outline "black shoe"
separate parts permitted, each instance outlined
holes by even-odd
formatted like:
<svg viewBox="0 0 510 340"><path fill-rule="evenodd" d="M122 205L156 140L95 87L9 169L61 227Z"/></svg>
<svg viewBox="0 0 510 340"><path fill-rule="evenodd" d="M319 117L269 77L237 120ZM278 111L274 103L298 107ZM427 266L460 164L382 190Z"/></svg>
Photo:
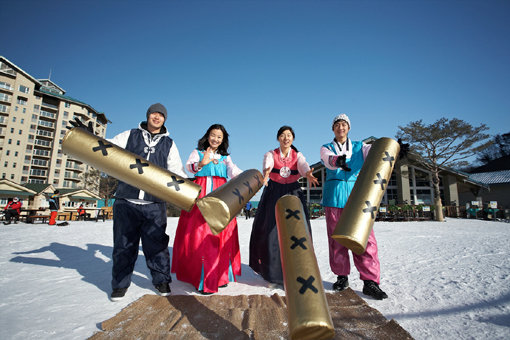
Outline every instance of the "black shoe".
<svg viewBox="0 0 510 340"><path fill-rule="evenodd" d="M215 293L210 292L206 292L202 290L198 290L198 292L202 295L211 295Z"/></svg>
<svg viewBox="0 0 510 340"><path fill-rule="evenodd" d="M225 288L229 285L228 284L224 284L224 285L218 287L221 288Z"/></svg>
<svg viewBox="0 0 510 340"><path fill-rule="evenodd" d="M2 224L7 225L11 224L10 220L9 222L7 221L2 222L4 223Z"/></svg>
<svg viewBox="0 0 510 340"><path fill-rule="evenodd" d="M122 299L125 295L127 291L127 288L116 288L115 290L114 288L110 296L111 301L118 301Z"/></svg>
<svg viewBox="0 0 510 340"><path fill-rule="evenodd" d="M382 300L388 297L386 293L380 289L379 285L373 281L371 280L364 280L363 294L370 296L377 300Z"/></svg>
<svg viewBox="0 0 510 340"><path fill-rule="evenodd" d="M337 280L333 285L333 290L339 292L344 290L349 287L348 277L347 276L339 275L341 276L337 276Z"/></svg>
<svg viewBox="0 0 510 340"><path fill-rule="evenodd" d="M155 287L161 296L166 296L170 295L171 291L170 286L168 282L165 282L158 285L155 285Z"/></svg>

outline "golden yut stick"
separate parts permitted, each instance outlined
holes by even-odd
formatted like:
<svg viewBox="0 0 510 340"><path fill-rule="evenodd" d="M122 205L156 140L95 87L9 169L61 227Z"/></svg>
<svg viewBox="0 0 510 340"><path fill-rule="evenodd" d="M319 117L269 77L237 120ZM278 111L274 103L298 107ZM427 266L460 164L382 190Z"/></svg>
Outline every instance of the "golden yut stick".
<svg viewBox="0 0 510 340"><path fill-rule="evenodd" d="M257 169L250 169L243 172L231 180L197 201L197 205L209 227L214 235L219 234L242 209L246 204L257 192L263 186L263 176Z"/></svg>
<svg viewBox="0 0 510 340"><path fill-rule="evenodd" d="M193 182L169 171L159 166L100 137L94 135L82 128L73 128L67 132L62 141L62 148L63 152L90 165L99 170L172 204L178 208L190 211L199 195L201 187Z"/></svg>
<svg viewBox="0 0 510 340"><path fill-rule="evenodd" d="M278 232L285 291L286 295L289 324L290 339L330 339L334 337L334 328L323 286L317 261L309 232L306 218L301 201L298 197L291 195L285 195L278 200L275 207L275 213Z"/></svg>
<svg viewBox="0 0 510 340"><path fill-rule="evenodd" d="M365 252L368 239L372 229L379 205L386 190L393 169L400 150L398 142L390 138L380 138L373 143L342 213L338 221L334 232L332 238L358 255Z"/></svg>

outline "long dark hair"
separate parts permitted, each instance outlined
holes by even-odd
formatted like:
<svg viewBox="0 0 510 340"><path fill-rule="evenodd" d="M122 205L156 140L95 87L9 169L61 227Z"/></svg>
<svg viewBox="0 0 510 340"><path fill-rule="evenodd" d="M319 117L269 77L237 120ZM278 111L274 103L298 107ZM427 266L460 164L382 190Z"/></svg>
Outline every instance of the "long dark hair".
<svg viewBox="0 0 510 340"><path fill-rule="evenodd" d="M288 130L290 131L292 135L294 140L295 140L295 133L291 126L283 125L285 126L280 127L277 133L276 139L278 140L279 136L285 131ZM297 152L298 152L298 150L292 143L291 148Z"/></svg>
<svg viewBox="0 0 510 340"><path fill-rule="evenodd" d="M229 145L229 141L228 139L229 135L223 125L219 124L214 124L209 127L207 131L202 138L199 139L198 144L197 146L198 150L202 150L205 151L210 145L208 141L209 136L211 131L215 129L218 129L222 131L223 135L223 140L219 147L218 147L217 151L220 155L225 156L229 155L228 151Z"/></svg>

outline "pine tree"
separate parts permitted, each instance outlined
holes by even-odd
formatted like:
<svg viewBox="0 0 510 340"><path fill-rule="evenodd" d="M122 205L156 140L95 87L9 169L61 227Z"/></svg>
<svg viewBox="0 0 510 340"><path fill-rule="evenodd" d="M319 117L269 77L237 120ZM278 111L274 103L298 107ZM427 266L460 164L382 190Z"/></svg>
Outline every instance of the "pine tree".
<svg viewBox="0 0 510 340"><path fill-rule="evenodd" d="M484 123L475 128L470 124L459 119L454 118L450 120L446 118L440 118L434 123L427 125L421 120L411 122L406 126L399 126L400 131L397 133L396 137L410 144L410 151L421 157L422 161L422 165L430 170L432 174L435 210L435 219L439 221L444 220L440 195L439 176L442 167L460 167L467 164L466 159L472 157L481 152L493 143L487 140L490 136L484 133L488 128Z"/></svg>

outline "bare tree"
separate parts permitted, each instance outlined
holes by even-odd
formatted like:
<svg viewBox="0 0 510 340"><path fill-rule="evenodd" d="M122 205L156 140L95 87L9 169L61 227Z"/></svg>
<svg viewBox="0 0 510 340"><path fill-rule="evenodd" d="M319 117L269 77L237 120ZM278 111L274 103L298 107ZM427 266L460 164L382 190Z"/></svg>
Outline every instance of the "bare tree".
<svg viewBox="0 0 510 340"><path fill-rule="evenodd" d="M96 169L92 168L89 168L89 170L83 173L82 173L81 177L84 189L88 190L92 192L97 193L98 191L100 179L100 171Z"/></svg>
<svg viewBox="0 0 510 340"><path fill-rule="evenodd" d="M108 206L109 202L110 199L113 198L118 184L118 180L115 178L104 173L101 173L99 189L99 195L103 200L104 198L105 206Z"/></svg>
<svg viewBox="0 0 510 340"><path fill-rule="evenodd" d="M487 140L490 136L484 133L488 128L485 124L475 127L459 119L454 118L450 120L446 118L442 118L429 125L424 124L422 120L411 122L406 126L398 126L402 130L397 133L396 137L410 144L410 151L419 155L422 159L423 165L431 171L432 176L435 210L435 219L439 221L444 221L440 196L439 177L441 167L460 167L467 164L466 159L474 156L490 146L492 142Z"/></svg>

